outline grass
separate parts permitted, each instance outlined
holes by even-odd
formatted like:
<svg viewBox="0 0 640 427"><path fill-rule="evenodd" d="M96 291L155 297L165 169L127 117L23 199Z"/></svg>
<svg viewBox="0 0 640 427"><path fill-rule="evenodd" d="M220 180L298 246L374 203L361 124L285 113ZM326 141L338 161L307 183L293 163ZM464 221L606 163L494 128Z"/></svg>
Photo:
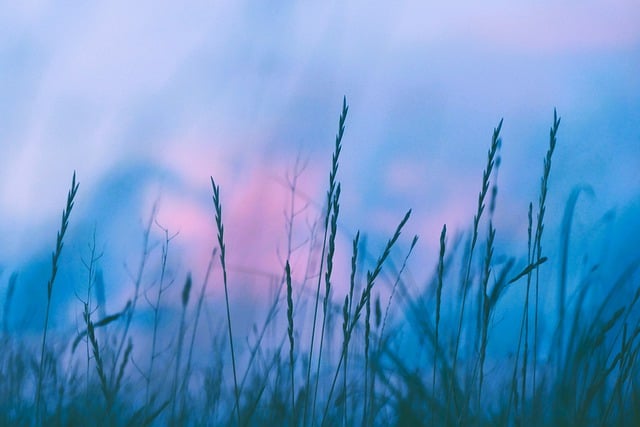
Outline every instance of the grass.
<svg viewBox="0 0 640 427"><path fill-rule="evenodd" d="M59 259L61 255L64 243L64 237L68 227L69 219L74 203L75 197L80 184L76 182L76 174L74 172L70 189L67 198L66 206L62 213L61 224L60 228L57 234L55 249L52 255L52 265L51 274L47 284L47 296L45 314L40 357L40 361L37 378L37 382L35 402L35 411L36 423L40 418L40 406L42 395L42 386L45 373L44 369L45 365L45 353L51 303L52 298L53 286L57 275Z"/></svg>
<svg viewBox="0 0 640 427"><path fill-rule="evenodd" d="M156 222L157 209L154 205L142 238L142 253L136 273L131 275L131 299L115 314L105 315L97 272L101 261L94 232L89 248L86 294L78 298L83 322L75 334L49 330L49 313L61 256L77 256L62 251L78 187L74 173L53 251L51 273L46 284L45 317L39 351L13 327L15 289L21 285L19 274L9 275L2 317L2 351L0 355L0 425L276 425L291 426L386 425L476 426L640 425L640 286L640 259L600 275L595 264L577 282L575 290L568 288L568 252L571 220L579 189L567 201L560 237L544 235L547 198L553 183L551 164L559 133L560 118L554 113L536 207L530 202L526 219L527 241L522 243L523 254L505 254L495 239L501 232L493 214L499 209L498 196L502 119L493 131L469 233L455 237L443 224L433 274L422 287L406 277L411 265L425 265L425 261L412 258L419 236L406 240L403 233L410 225L411 210L401 215L397 227L377 257L371 257L365 233L354 229L348 278L335 275L336 260L350 256L338 250L341 186L338 174L348 109L344 98L331 160L325 205L315 224L308 224L309 237L299 244L293 241L301 234L300 209L296 204L299 162L288 184L291 191L285 226L288 251L282 256L281 277L273 279L273 299L266 304L266 317L245 336L239 336L232 301L236 279L227 268L221 189L211 177L213 206L211 217L218 234L198 293L190 273L185 276L175 317L168 300L178 275L169 268L171 233ZM554 293L560 297L557 319L544 318L552 313L544 296ZM136 315L145 301L151 314L148 326L137 324ZM159 256L151 237L154 224L164 233ZM224 290L224 308L208 295L213 286ZM555 265L560 267L557 283L540 272ZM504 315L516 304L518 320L505 326ZM559 243L561 259L556 259L542 247ZM506 326L516 331L514 342L507 342ZM348 284L343 295L336 285L339 280ZM497 343L513 349L507 355L498 349ZM198 297L190 305L192 290Z"/></svg>
<svg viewBox="0 0 640 427"><path fill-rule="evenodd" d="M235 405L237 416L237 421L239 425L241 420L240 412L239 393L237 377L236 360L234 348L232 328L230 311L226 264L224 234L224 227L222 219L222 209L220 200L219 187L215 183L213 177L211 177L211 182L213 190L213 201L215 209L215 217L218 235L218 243L220 251L220 263L222 268L225 297L225 304L226 312L232 365L234 385Z"/></svg>

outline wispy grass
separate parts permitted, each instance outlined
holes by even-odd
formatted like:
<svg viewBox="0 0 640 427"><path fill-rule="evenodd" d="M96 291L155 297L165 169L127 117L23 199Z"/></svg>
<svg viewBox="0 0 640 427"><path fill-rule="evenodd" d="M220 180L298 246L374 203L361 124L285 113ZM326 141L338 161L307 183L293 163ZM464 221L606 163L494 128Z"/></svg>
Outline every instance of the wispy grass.
<svg viewBox="0 0 640 427"><path fill-rule="evenodd" d="M169 236L169 230L159 225L156 220L156 224L161 229L165 237L161 249L160 274L159 282L155 290L155 299L151 300L145 291L145 297L153 313L153 321L151 345L149 353L149 363L147 371L144 377L146 385L145 390L145 406L151 409L152 397L152 380L155 374L154 369L156 361L159 355L157 347L158 343L160 323L161 309L163 295L166 293L173 283L173 281L167 279L167 263L169 252L170 243L176 235ZM146 262L145 256L143 259ZM151 292L151 289L146 290Z"/></svg>
<svg viewBox="0 0 640 427"><path fill-rule="evenodd" d="M361 316L367 305L370 301L372 289L382 269L383 264L389 256L391 250L400 236L401 231L410 217L411 211L409 210L399 224L392 238L388 241L382 254L378 259L373 270L367 272L367 277L365 286L357 303L355 306L353 314L349 316L348 309L344 309L344 324L343 329L344 335L342 349L338 361L326 402L321 422L321 426L325 424L330 406L341 366L345 359L348 351L351 338ZM345 307L348 306L348 296L345 299Z"/></svg>
<svg viewBox="0 0 640 427"><path fill-rule="evenodd" d="M222 270L225 295L225 299L227 322L232 365L234 385L235 403L235 408L237 416L237 421L239 425L241 421L240 412L239 391L238 386L236 364L236 359L234 347L230 309L228 287L227 280L226 257L226 251L224 239L224 227L222 219L222 207L220 198L219 188L211 176L211 182L213 190L213 201L215 209L215 222L216 220L218 242L220 253L220 262Z"/></svg>
<svg viewBox="0 0 640 427"><path fill-rule="evenodd" d="M309 360L307 368L306 383L308 387L311 383L311 371L316 335L317 317L320 298L320 290L325 257L327 248L327 239L329 235L329 223L332 213L332 206L337 185L336 177L339 165L339 160L345 128L345 123L348 111L348 105L344 96L342 110L339 121L338 132L335 139L335 148L332 158L326 202L326 211L324 219L324 233L320 258L320 264L314 304L313 320L310 338L310 343ZM310 393L310 388L305 394L303 418L303 424L307 424L307 417ZM314 402L317 396L317 380L314 389ZM315 402L312 406L312 414L315 414ZM320 357L318 357L318 363L320 363Z"/></svg>
<svg viewBox="0 0 640 427"><path fill-rule="evenodd" d="M572 278L576 292L568 292L569 268L570 220L579 190L569 198L559 237L544 234L551 166L560 120L555 111L536 206L530 202L523 227L527 226L526 254L505 253L497 238L503 235L496 218L502 120L494 129L473 217L467 237L454 235L443 225L433 272L421 285L409 272L424 271L425 260L412 258L419 237L404 241L403 232L410 227L411 209L403 216L378 257L370 257L364 233L357 230L348 255L340 251L343 231L339 220L341 188L337 175L348 109L344 98L330 168L326 205L308 230L319 234L294 245L294 218L302 212L295 207L297 167L288 184L292 199L285 219L286 251L268 285L275 289L262 324L255 324L238 347L233 322L220 188L211 178L217 237L195 303L190 303L194 284L189 272L181 290L169 288L177 273L168 271L171 236L162 226L160 261L151 273L156 205L144 230L142 254L135 274L131 274L131 297L124 308L106 316L103 298L93 301L92 287L98 286L98 259L94 233L89 261L82 260L89 276L86 296L81 298L82 323L74 334L56 331L55 339L48 339L48 319L63 241L78 187L74 173L52 259L42 340L39 355L19 335L11 319L21 313L12 303L18 280L15 273L9 276L2 320L2 351L0 355L0 425L170 425L397 426L640 425L640 287L640 259L601 275L595 262L586 266L584 276ZM210 281L224 287L224 305L207 291ZM543 280L539 269L559 266L558 280ZM551 238L562 244L559 259L544 250ZM338 261L351 256L349 277L339 276ZM179 302L173 322L159 320L172 318L169 297ZM542 297L556 293L560 296L560 309ZM217 256L222 274L216 282L211 276ZM140 295L148 301L147 312L141 312ZM504 316L515 306L517 321ZM502 354L497 344L509 346L511 354ZM558 310L557 319L542 317ZM233 387L224 379L233 376ZM149 272L156 280L147 282Z"/></svg>
<svg viewBox="0 0 640 427"><path fill-rule="evenodd" d="M293 295L291 273L289 261L287 260L285 269L287 289L287 323L288 327L287 329L289 341L289 360L290 370L291 394L292 424L295 424L296 417L295 414L295 379L294 356L294 343L295 345L294 334L293 307Z"/></svg>
<svg viewBox="0 0 640 427"><path fill-rule="evenodd" d="M459 402L455 392L455 384L457 373L457 368L460 344L462 339L462 332L464 321L464 317L467 299L469 292L471 275L472 261L479 233L479 224L485 208L485 200L488 193L491 177L497 152L501 144L500 133L503 122L501 119L499 123L494 130L491 145L488 152L487 160L487 164L482 177L482 185L478 197L478 203L476 212L473 219L472 235L469 249L465 275L461 285L462 289L462 301L460 306L460 310L452 366L452 376L451 391L447 395L447 401L453 398L456 411L464 423L468 406L468 402Z"/></svg>
<svg viewBox="0 0 640 427"><path fill-rule="evenodd" d="M543 257L542 252L542 236L544 228L544 218L546 210L546 200L548 191L549 179L551 168L551 163L557 140L557 136L560 120L554 108L553 126L550 128L549 147L544 160L543 175L541 179L541 187L539 199L538 210L534 243L535 252L533 261L539 265ZM534 328L533 370L533 383L532 387L533 393L533 400L534 406L536 399L536 381L538 348L538 330L539 298L539 287L540 283L539 272L539 268L536 268L535 289L535 305Z"/></svg>
<svg viewBox="0 0 640 427"><path fill-rule="evenodd" d="M439 354L440 343L439 339L442 299L442 295L444 271L444 260L446 249L446 224L444 224L440 236L440 246L437 271L436 305L435 310L435 327L434 348L434 352L432 376L432 386L431 390L433 396L435 394L436 376ZM433 425L435 420L435 411L432 411L431 422Z"/></svg>
<svg viewBox="0 0 640 427"><path fill-rule="evenodd" d="M64 243L64 237L66 232L71 211L74 205L74 201L79 185L76 181L76 175L74 171L70 190L69 190L67 197L66 205L62 213L61 225L56 238L56 245L52 257L51 274L47 284L47 298L45 312L45 317L42 340L36 392L36 422L39 421L42 390L42 386L45 374L44 370L45 364L45 349L48 329L52 295L54 283L57 275L59 259L61 255Z"/></svg>

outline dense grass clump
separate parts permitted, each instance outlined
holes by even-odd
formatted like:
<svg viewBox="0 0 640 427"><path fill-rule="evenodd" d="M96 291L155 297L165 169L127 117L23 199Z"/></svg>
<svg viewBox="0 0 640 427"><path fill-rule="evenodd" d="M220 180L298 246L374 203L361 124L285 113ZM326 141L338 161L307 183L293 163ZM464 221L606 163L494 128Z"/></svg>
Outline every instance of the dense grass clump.
<svg viewBox="0 0 640 427"><path fill-rule="evenodd" d="M83 322L71 335L49 330L49 314L63 246L78 188L74 173L53 252L51 270L46 286L45 321L38 347L9 326L15 289L21 278L13 273L8 281L4 305L0 359L0 425L162 425L405 426L475 426L640 425L640 324L638 272L640 259L597 282L591 274L579 278L575 292L567 290L567 250L577 191L568 201L560 237L550 239L545 230L547 194L552 185L552 161L561 121L554 110L536 205L529 203L523 254L504 254L496 244L497 177L500 164L502 119L493 131L469 233L453 237L443 223L434 272L423 287L405 279L419 236L407 240L403 233L410 224L411 210L398 213L398 226L370 264L364 232L355 231L350 254L339 253L337 243L341 185L338 174L348 108L344 99L331 160L324 209L303 245L292 242L300 207L296 205L298 166L288 181L291 197L286 224L287 249L272 299L266 303L264 320L256 323L247 336L237 335L238 316L233 309L234 278L226 263L226 238L222 207L226 194L212 177L212 221L217 231L203 283L196 283L189 272L184 278L177 309L166 302L177 275L167 268L172 236L165 228L157 272L151 269L155 248L150 236L157 211L154 206L143 236L142 256L133 274L130 300L116 314L105 314L94 233L89 258L83 261L87 274L86 294L77 296ZM350 276L336 277L336 259L350 256ZM504 309L507 305L518 319L506 326L516 333L505 335ZM224 305L219 305L207 290L214 286L224 290ZM540 271L560 265L560 278L556 282ZM557 312L549 310L544 295L558 294ZM556 260L543 248L556 243L562 248ZM135 321L144 303L149 322ZM497 351L496 342L511 349L508 353Z"/></svg>

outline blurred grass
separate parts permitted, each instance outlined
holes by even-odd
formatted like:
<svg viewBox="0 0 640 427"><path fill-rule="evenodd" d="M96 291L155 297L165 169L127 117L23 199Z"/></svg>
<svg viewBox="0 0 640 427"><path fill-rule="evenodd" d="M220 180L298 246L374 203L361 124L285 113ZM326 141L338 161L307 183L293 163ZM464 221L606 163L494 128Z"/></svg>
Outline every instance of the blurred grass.
<svg viewBox="0 0 640 427"><path fill-rule="evenodd" d="M166 300L174 279L166 269L171 237L166 228L157 280L146 285L143 278L153 251L149 236L157 211L154 207L143 237L143 251L129 302L118 313L107 316L92 292L104 292L96 273L100 255L95 252L95 234L91 249L86 296L80 300L85 325L75 334L48 333L48 322L44 325L40 350L10 326L10 319L21 307L14 307L13 294L21 279L14 273L9 279L4 307L0 360L0 425L280 425L284 426L385 425L481 426L640 425L640 311L639 257L595 282L590 272L581 278L574 294L567 293L567 250L576 193L568 200L560 236L543 237L546 198L551 182L551 162L561 121L554 111L548 150L544 158L536 217L529 204L528 240L521 245L526 254L502 254L494 241L500 225L494 224L502 122L494 129L470 235L451 241L443 224L435 273L419 288L405 280L407 263L426 264L410 256L419 239L406 240L402 232L409 222L411 211L401 216L397 228L367 272L364 260L365 242L358 230L353 243L348 291L345 296L336 291L333 268L336 257L349 257L337 251L336 243L341 188L338 172L348 106L344 99L331 163L325 210L303 245L291 244L299 209L295 205L297 167L290 181L291 201L286 217L287 248L273 300L265 302L266 316L247 336L234 335L230 302L234 280L226 272L225 237L220 187L212 180L214 208L211 213L219 234L196 303L191 302L192 275L185 276L178 321L160 322L173 317ZM78 188L74 175L56 242L46 301L41 302L48 311L70 211ZM519 321L501 325L495 317L507 294L519 313ZM540 289L552 288L561 298L557 318L541 319L551 313ZM133 320L142 296L153 313L151 324L142 327ZM225 308L217 306L205 291L210 285L225 288ZM562 271L557 282L541 278L540 269L560 264ZM550 259L542 250L543 241L563 247L559 260ZM491 346L496 341L512 350L505 356ZM213 275L215 254L219 254L221 279ZM306 292L305 284L315 280L314 290ZM184 339L191 336L184 361ZM380 300L384 294L388 299L383 313ZM393 259L402 259L401 267L395 270ZM504 334L505 326L516 334Z"/></svg>

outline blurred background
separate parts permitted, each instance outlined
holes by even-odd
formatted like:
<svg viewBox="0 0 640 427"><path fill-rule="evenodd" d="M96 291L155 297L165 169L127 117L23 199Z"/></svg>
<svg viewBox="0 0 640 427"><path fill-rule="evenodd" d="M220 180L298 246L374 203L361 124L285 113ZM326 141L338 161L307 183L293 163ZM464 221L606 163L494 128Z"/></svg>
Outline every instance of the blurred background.
<svg viewBox="0 0 640 427"><path fill-rule="evenodd" d="M408 208L414 212L399 245L406 249L414 233L421 237L410 264L411 280L423 286L436 263L439 233L445 222L452 235L470 228L493 129L504 117L495 224L501 253L525 255L528 203L536 203L554 108L562 118L552 167L546 217L545 248L553 255L566 201L574 188L584 186L574 214L570 258L580 261L589 253L601 258L602 274L616 273L637 254L640 215L640 4L632 0L543 1L427 2L255 2L231 1L69 3L30 1L2 5L0 16L0 301L4 300L10 275L18 272L14 326L40 328L55 235L74 170L81 183L65 243L60 276L54 290L56 323L75 319L81 307L76 295L87 287L87 262L94 236L106 287L108 312L122 308L132 292L130 278L143 252L143 232L156 203L158 223L151 226L150 271L157 272L164 229L174 236L169 251L171 273L181 285L188 270L200 284L216 239L210 176L220 185L232 291L248 312L264 293L264 278L280 276L287 245L286 212L290 205L289 178L299 175L296 207L302 209L295 238L300 243L323 208L333 146L344 95L349 107L338 178L343 182L338 247L339 269L347 272L352 238L358 229L367 234L372 256L376 257ZM552 257L547 272L558 269Z"/></svg>

